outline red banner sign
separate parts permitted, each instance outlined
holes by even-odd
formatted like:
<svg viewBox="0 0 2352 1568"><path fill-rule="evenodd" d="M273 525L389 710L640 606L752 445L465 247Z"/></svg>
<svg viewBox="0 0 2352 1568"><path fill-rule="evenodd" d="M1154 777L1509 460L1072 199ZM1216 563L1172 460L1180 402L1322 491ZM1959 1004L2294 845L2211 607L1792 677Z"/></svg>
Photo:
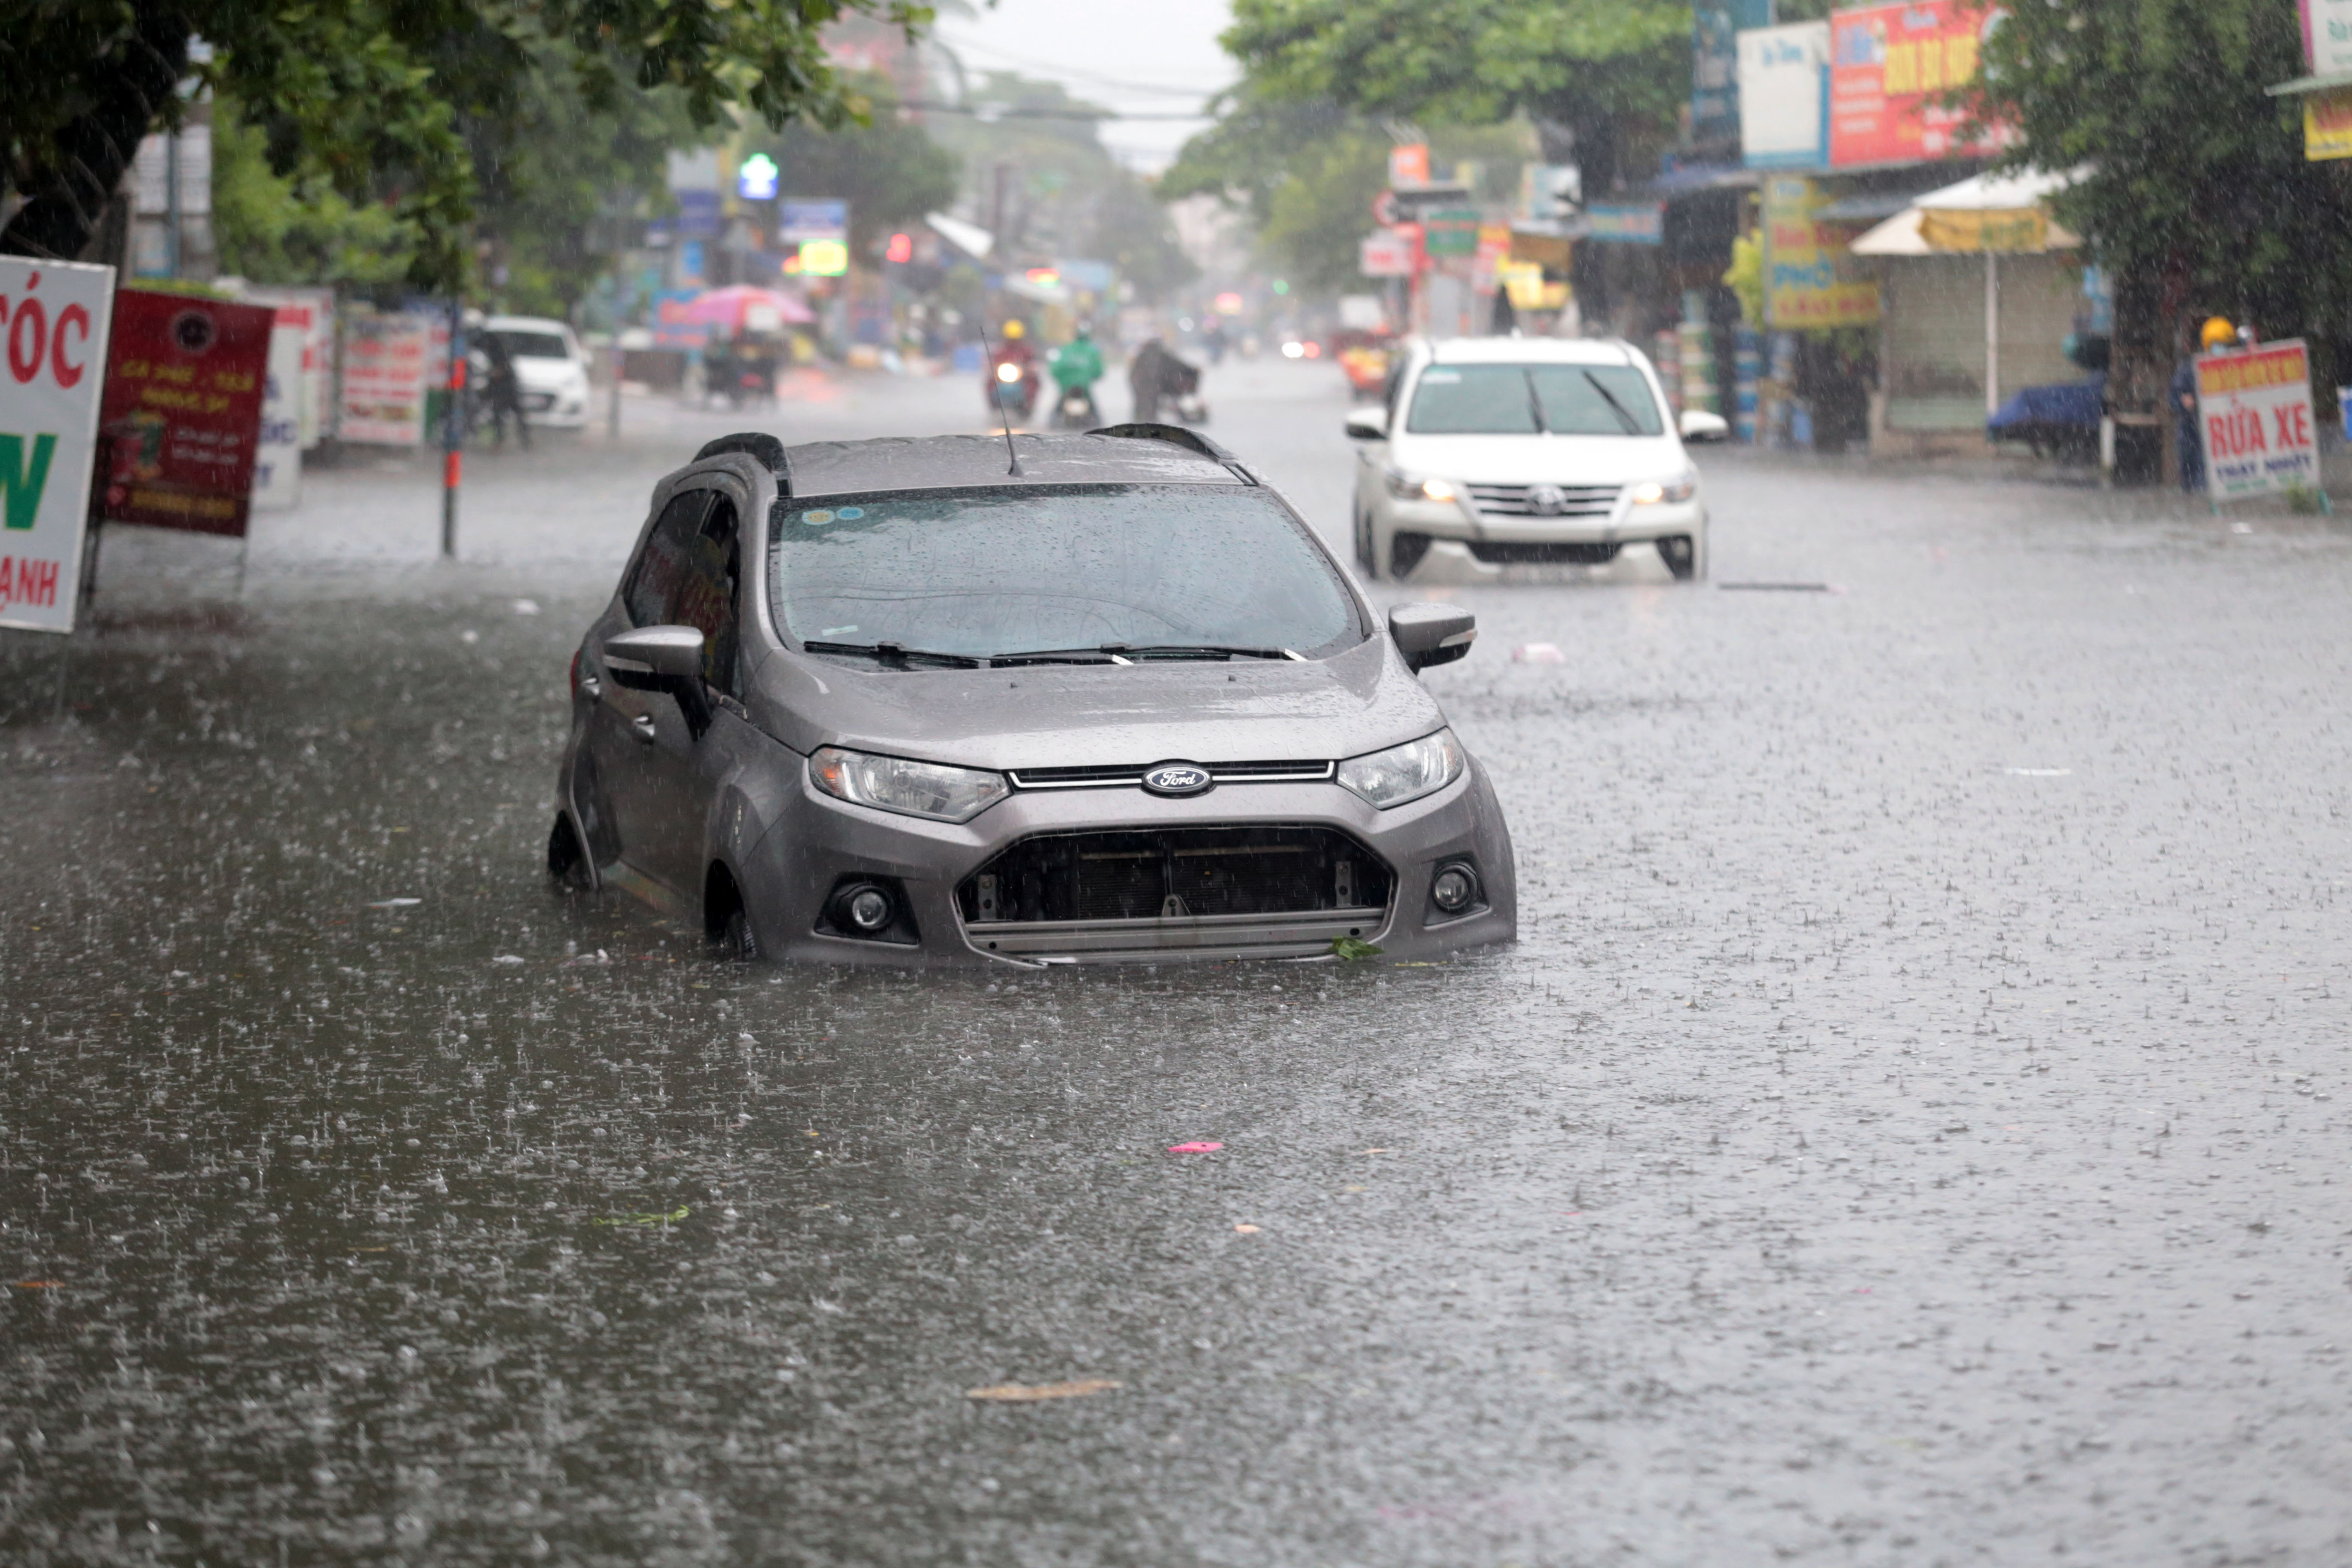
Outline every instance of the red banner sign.
<svg viewBox="0 0 2352 1568"><path fill-rule="evenodd" d="M100 422L112 445L104 510L109 520L240 537L246 532L275 310L268 307L234 304L196 297L124 289L118 292Z"/></svg>
<svg viewBox="0 0 2352 1568"><path fill-rule="evenodd" d="M1830 163L1840 168L1989 153L2006 139L1996 137L1970 141L1961 134L1968 112L1943 103L1946 93L1979 79L1981 39L1996 13L1963 0L1917 0L1912 3L1879 5L1833 14L1830 95Z"/></svg>

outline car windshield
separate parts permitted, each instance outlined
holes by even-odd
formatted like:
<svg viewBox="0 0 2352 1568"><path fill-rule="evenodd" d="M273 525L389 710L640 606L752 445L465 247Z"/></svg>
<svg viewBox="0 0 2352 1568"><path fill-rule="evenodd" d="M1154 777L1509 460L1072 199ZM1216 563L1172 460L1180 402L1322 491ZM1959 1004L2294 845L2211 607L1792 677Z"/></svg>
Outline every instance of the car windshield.
<svg viewBox="0 0 2352 1568"><path fill-rule="evenodd" d="M1406 426L1408 432L1424 434L1658 436L1663 429L1662 416L1646 378L1634 365L1476 364L1431 366L1417 383Z"/></svg>
<svg viewBox="0 0 2352 1568"><path fill-rule="evenodd" d="M1330 652L1361 640L1352 603L1335 571L1296 521L1265 491L1236 487L1087 487L918 492L776 504L770 565L770 599L782 626L796 640L983 658L1051 650L1216 649Z"/></svg>
<svg viewBox="0 0 2352 1568"><path fill-rule="evenodd" d="M558 359L570 358L570 350L562 338L556 333L501 329L494 333L511 356Z"/></svg>

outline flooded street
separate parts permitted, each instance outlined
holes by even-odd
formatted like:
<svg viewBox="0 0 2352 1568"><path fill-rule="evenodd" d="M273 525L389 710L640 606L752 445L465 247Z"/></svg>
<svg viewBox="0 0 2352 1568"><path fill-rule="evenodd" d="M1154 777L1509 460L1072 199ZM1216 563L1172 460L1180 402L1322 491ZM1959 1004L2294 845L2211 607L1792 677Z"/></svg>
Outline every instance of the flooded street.
<svg viewBox="0 0 2352 1568"><path fill-rule="evenodd" d="M1519 858L1519 942L1442 964L1250 963L935 974L737 966L632 900L556 891L542 872L572 647L614 587L655 480L717 433L765 427L794 441L980 427L971 384L812 379L773 413L728 417L633 400L630 433L470 458L459 563L437 563L438 494L425 467L313 472L300 510L259 518L241 590L234 542L110 530L94 618L74 639L0 639L0 1549L14 1562L1126 1564L2335 1563L2352 1559L2347 1080L2352 863L2352 534L2330 519L2183 511L2171 495L1699 453L1714 509L1711 583L1679 585L1627 560L1603 579L1440 587L1480 617L1475 652L1424 678L1496 779ZM1211 373L1212 435L1265 470L1347 554L1346 391L1329 366L1263 360ZM1047 1399L971 1398L971 1391L1094 1383Z"/></svg>

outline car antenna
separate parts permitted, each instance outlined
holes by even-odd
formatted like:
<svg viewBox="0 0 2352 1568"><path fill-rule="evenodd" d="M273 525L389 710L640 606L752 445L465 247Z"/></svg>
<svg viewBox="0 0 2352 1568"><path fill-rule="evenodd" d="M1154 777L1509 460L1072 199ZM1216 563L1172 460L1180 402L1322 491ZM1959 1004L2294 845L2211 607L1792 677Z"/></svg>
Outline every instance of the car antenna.
<svg viewBox="0 0 2352 1568"><path fill-rule="evenodd" d="M1008 477L1025 477L1020 465L1009 422L1009 414L999 393L994 373L996 365L992 348L990 344L983 321L976 313L974 322L981 336L989 370L989 386L990 399L998 408L1010 459Z"/></svg>

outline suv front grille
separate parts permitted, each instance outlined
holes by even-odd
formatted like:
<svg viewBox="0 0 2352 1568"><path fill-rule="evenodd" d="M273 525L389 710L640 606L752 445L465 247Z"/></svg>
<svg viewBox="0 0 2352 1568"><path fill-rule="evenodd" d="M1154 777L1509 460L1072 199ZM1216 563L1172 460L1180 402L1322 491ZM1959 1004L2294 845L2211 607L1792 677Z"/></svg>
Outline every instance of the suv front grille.
<svg viewBox="0 0 2352 1568"><path fill-rule="evenodd" d="M1143 775L1153 763L1013 769L1009 775L1016 788L1033 790L1118 787L1139 787ZM1204 764L1215 784L1328 782L1335 776L1336 763L1326 761L1268 761L1213 763Z"/></svg>
<svg viewBox="0 0 2352 1568"><path fill-rule="evenodd" d="M956 894L971 941L982 950L1014 954L1108 955L1178 950L1318 952L1338 936L1370 934L1384 921L1393 879L1382 860L1342 833L1327 828L1277 825L1108 831L1038 836L1010 846L961 884Z"/></svg>
<svg viewBox="0 0 2352 1568"><path fill-rule="evenodd" d="M1534 516L1570 518L1605 518L1612 514L1621 489L1615 486L1554 486L1545 487L1559 493L1559 500L1556 510L1538 511L1529 503L1530 485L1470 485L1469 494L1477 510L1487 515Z"/></svg>

